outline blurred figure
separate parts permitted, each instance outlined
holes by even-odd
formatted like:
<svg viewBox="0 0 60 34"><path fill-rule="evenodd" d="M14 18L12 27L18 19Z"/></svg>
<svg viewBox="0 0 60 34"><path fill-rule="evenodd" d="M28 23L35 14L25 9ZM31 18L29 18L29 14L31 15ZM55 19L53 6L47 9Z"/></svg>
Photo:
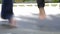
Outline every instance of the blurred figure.
<svg viewBox="0 0 60 34"><path fill-rule="evenodd" d="M39 10L39 18L43 20L43 18L44 20L46 16L44 8L45 4L45 1L43 0L37 0L37 2Z"/></svg>
<svg viewBox="0 0 60 34"><path fill-rule="evenodd" d="M2 6L1 17L4 19L8 19L9 20L9 24L11 27L15 27L16 23L15 24L15 19L13 19L13 0L2 0Z"/></svg>

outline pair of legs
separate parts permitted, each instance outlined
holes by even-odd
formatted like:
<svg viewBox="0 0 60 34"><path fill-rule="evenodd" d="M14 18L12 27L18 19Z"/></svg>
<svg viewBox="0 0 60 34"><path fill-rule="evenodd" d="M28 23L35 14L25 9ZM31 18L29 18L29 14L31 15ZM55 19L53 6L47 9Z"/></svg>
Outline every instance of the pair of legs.
<svg viewBox="0 0 60 34"><path fill-rule="evenodd" d="M13 0L2 0L2 6L1 17L4 19L8 19L9 21L10 26L15 26L15 20L13 18Z"/></svg>
<svg viewBox="0 0 60 34"><path fill-rule="evenodd" d="M1 17L4 19L8 19L10 24L10 26L15 26L16 24L14 19L13 18L13 0L2 0L2 6ZM39 15L41 19L44 19L45 17L44 5L45 6L44 0L37 0L37 2L39 10Z"/></svg>
<svg viewBox="0 0 60 34"><path fill-rule="evenodd" d="M41 19L45 19L46 16L44 8L45 4L44 0L37 0L37 2L39 10L39 18Z"/></svg>

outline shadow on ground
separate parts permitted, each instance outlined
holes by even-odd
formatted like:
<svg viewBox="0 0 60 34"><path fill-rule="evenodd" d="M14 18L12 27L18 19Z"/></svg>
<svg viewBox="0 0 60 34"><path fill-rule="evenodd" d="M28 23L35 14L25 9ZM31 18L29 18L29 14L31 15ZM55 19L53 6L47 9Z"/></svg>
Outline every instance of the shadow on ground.
<svg viewBox="0 0 60 34"><path fill-rule="evenodd" d="M0 28L0 30L4 30L5 29L6 30L7 28L7 32L9 29L12 33L12 30L15 31L15 32L20 30L20 31L24 29L26 29L30 31L31 30L41 31L50 32L60 32L60 14L56 15L47 15L50 17L48 17L44 20L42 20L38 18L38 14L32 14L33 16L32 17L26 16L19 16L17 17L21 19L22 20L17 20L17 28L15 29L10 29L6 27L1 25ZM8 23L8 21L0 21L0 25L2 23Z"/></svg>
<svg viewBox="0 0 60 34"><path fill-rule="evenodd" d="M47 15L50 17L48 17L44 20L38 20L37 18L37 22L39 26L41 31L45 31L54 32L58 32L59 31L60 33L60 14L56 15ZM36 16L39 14L32 14Z"/></svg>

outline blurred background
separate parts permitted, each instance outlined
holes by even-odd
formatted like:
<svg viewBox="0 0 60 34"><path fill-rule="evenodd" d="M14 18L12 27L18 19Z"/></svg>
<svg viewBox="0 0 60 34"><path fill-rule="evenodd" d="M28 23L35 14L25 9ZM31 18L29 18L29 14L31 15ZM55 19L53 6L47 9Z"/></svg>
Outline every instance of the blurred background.
<svg viewBox="0 0 60 34"><path fill-rule="evenodd" d="M22 2L29 3L36 3L36 0L14 0L14 3L24 3ZM60 1L58 0L45 0L46 3L58 3ZM1 2L3 0L0 0L0 4Z"/></svg>

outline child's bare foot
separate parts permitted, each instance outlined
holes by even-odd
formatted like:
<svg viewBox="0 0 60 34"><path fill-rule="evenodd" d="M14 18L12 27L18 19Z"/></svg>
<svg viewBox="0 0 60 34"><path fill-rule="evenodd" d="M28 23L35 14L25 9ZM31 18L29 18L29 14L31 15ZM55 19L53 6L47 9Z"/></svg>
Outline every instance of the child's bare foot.
<svg viewBox="0 0 60 34"><path fill-rule="evenodd" d="M43 20L44 18L45 20L46 16L45 12L44 7L40 7L42 8L39 8L39 18Z"/></svg>
<svg viewBox="0 0 60 34"><path fill-rule="evenodd" d="M39 15L39 17L42 21L43 20L47 17L46 16L45 14L41 14L43 15Z"/></svg>
<svg viewBox="0 0 60 34"><path fill-rule="evenodd" d="M12 27L16 27L16 20L12 18L10 19L9 20L10 26Z"/></svg>

